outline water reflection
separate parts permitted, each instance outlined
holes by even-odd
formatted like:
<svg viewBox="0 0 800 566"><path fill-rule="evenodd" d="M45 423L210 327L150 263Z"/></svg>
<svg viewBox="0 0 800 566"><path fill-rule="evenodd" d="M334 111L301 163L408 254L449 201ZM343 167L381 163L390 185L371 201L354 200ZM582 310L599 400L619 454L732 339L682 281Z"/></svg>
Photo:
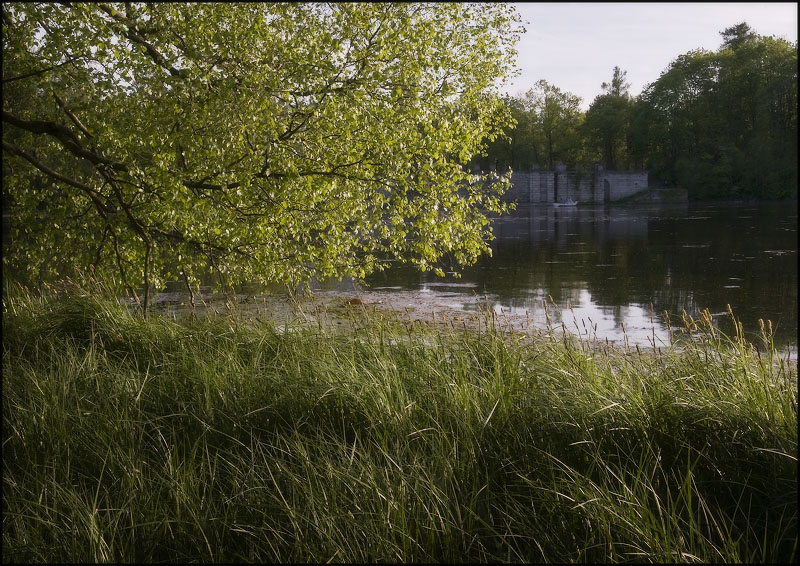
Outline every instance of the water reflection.
<svg viewBox="0 0 800 566"><path fill-rule="evenodd" d="M707 307L723 332L734 332L726 310L729 303L747 331L758 331L758 319L771 320L775 328L778 345L797 344L797 212L796 203L740 205L700 205L690 204L650 207L593 207L557 208L544 206L519 209L511 216L494 219L493 226L496 237L491 258L483 258L476 266L463 270L460 280L419 273L408 267L398 267L369 278L370 287L392 293L423 292L440 296L468 311L477 308L476 297L484 297L498 314L525 318L541 328L548 318L582 334L592 330L599 339L624 340L645 344L670 340L662 314L666 311L677 322L683 310L696 318Z"/></svg>

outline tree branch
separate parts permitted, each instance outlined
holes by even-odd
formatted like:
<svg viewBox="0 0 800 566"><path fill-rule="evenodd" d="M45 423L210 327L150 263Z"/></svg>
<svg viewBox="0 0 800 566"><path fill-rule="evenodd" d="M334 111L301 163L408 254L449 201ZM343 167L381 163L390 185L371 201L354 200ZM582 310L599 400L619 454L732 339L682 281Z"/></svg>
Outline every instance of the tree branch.
<svg viewBox="0 0 800 566"><path fill-rule="evenodd" d="M64 62L41 69L34 71L29 72L22 75L17 76L9 78L5 78L1 81L4 83L7 83L19 80L46 73L59 67L73 62L77 60L82 59L82 57L77 57L68 59Z"/></svg>
<svg viewBox="0 0 800 566"><path fill-rule="evenodd" d="M163 55L150 43L140 34L136 24L131 22L130 18L122 16L115 10L107 4L102 3L97 6L115 20L123 24L127 29L122 33L131 41L142 46L153 61L159 66L167 70L173 76L184 78L189 72L185 69L178 69L171 65L164 55Z"/></svg>
<svg viewBox="0 0 800 566"><path fill-rule="evenodd" d="M3 149L26 160L39 170L51 177L57 180L81 190L87 195L102 218L108 222L108 217L109 209L100 199L101 195L95 190L84 184L69 178L51 169L23 150L15 145L3 140Z"/></svg>
<svg viewBox="0 0 800 566"><path fill-rule="evenodd" d="M54 90L53 95L56 102L64 111L67 115L81 132L85 134L87 137L92 138L93 136L81 122L74 113L67 108L65 102L58 95Z"/></svg>
<svg viewBox="0 0 800 566"><path fill-rule="evenodd" d="M89 193L96 195L96 191L84 184L63 175L51 169L17 146L3 139L3 149L15 155L22 157L38 169L49 176L59 181Z"/></svg>
<svg viewBox="0 0 800 566"><path fill-rule="evenodd" d="M222 191L226 189L233 189L237 188L242 185L237 182L226 185L214 184L201 182L197 182L189 180L183 180L183 185L190 189L204 190L215 191Z"/></svg>
<svg viewBox="0 0 800 566"><path fill-rule="evenodd" d="M82 147L80 140L71 130L64 126L55 122L42 120L25 120L15 116L4 110L2 110L2 121L35 134L47 134L57 139L68 151L74 155L88 160L96 166L100 164L107 165L118 171L128 171L128 166L123 163L115 162L95 152L90 151Z"/></svg>

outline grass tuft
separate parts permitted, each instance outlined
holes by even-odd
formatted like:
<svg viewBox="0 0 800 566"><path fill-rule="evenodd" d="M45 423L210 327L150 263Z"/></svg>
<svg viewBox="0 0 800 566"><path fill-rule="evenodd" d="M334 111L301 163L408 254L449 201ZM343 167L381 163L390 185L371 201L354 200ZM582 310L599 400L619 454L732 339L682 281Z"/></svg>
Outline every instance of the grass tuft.
<svg viewBox="0 0 800 566"><path fill-rule="evenodd" d="M43 296L6 288L3 321L3 548L7 561L454 562L646 561L651 562L794 562L797 544L797 365L776 351L766 324L757 344L748 344L740 327L735 336L722 335L704 315L699 321L686 317L671 347L647 351L601 347L589 337L569 338L552 331L533 336L510 336L487 319L479 331L442 333L383 315L359 318L347 331L296 329L291 332L231 315L181 321L129 312L106 292L72 285Z"/></svg>

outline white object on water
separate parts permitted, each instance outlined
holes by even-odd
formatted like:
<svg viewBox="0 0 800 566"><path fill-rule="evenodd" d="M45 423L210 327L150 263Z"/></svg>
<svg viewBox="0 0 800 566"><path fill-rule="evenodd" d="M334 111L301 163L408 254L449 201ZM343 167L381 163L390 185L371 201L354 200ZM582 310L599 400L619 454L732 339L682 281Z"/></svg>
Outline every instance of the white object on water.
<svg viewBox="0 0 800 566"><path fill-rule="evenodd" d="M578 202L571 199L567 199L566 201L562 202L554 202L553 205L555 207L560 207L577 206Z"/></svg>

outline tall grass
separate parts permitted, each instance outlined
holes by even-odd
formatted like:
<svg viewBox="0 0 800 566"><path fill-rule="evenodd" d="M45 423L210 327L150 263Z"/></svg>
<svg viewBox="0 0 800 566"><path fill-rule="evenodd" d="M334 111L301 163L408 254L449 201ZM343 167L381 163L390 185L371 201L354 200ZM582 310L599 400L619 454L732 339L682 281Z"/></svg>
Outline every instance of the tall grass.
<svg viewBox="0 0 800 566"><path fill-rule="evenodd" d="M589 338L510 336L491 323L481 331L443 334L387 317L371 316L347 331L275 329L274 325L230 315L178 322L158 315L144 319L92 290L40 297L6 288L3 321L3 533L4 561L474 562L582 562L586 561L731 562L794 561L797 549L797 366L774 351L766 325L759 345L719 334L708 319L685 317L680 345L648 352L600 347Z"/></svg>

